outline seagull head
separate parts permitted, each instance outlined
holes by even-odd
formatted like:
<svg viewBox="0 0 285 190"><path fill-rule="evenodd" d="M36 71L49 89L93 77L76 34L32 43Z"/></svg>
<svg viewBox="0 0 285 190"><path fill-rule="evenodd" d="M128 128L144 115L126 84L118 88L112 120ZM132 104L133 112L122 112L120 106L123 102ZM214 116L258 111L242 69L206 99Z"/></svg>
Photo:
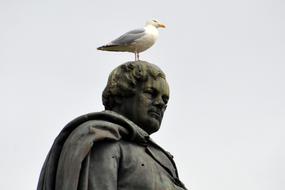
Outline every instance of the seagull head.
<svg viewBox="0 0 285 190"><path fill-rule="evenodd" d="M157 28L165 28L166 26L160 22L156 20L150 20L146 22L146 26L151 25Z"/></svg>

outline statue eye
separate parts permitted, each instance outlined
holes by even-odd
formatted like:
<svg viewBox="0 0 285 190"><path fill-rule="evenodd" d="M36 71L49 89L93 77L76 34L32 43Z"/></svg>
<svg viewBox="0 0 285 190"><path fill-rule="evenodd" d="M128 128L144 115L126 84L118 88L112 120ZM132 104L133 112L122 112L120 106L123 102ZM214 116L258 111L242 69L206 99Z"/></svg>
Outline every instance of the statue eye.
<svg viewBox="0 0 285 190"><path fill-rule="evenodd" d="M169 99L169 97L167 96L163 96L162 98L165 104L167 104Z"/></svg>
<svg viewBox="0 0 285 190"><path fill-rule="evenodd" d="M156 96L156 91L153 89L147 89L143 92L148 95L150 96L148 97L152 97L151 98Z"/></svg>
<svg viewBox="0 0 285 190"><path fill-rule="evenodd" d="M150 88L149 90L145 90L144 93L151 95L153 94L153 92Z"/></svg>

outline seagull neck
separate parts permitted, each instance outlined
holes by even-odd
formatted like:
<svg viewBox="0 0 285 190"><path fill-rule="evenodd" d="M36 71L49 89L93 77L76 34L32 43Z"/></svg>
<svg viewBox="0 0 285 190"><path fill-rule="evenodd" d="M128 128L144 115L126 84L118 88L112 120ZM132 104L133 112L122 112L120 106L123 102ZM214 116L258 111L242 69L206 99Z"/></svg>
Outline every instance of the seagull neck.
<svg viewBox="0 0 285 190"><path fill-rule="evenodd" d="M157 29L154 25L148 24L144 27L146 28L155 29Z"/></svg>
<svg viewBox="0 0 285 190"><path fill-rule="evenodd" d="M151 25L147 25L145 28L146 32L149 33L153 34L158 35L158 30L155 26Z"/></svg>

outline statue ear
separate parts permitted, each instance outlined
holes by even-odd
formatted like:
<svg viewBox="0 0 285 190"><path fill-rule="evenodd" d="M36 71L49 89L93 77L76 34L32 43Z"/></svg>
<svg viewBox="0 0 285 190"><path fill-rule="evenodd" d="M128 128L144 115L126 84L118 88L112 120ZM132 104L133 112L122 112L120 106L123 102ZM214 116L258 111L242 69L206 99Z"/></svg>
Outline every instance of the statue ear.
<svg viewBox="0 0 285 190"><path fill-rule="evenodd" d="M112 105L113 103L112 107L120 107L122 105L123 101L123 97L119 96L117 96L113 97Z"/></svg>
<svg viewBox="0 0 285 190"><path fill-rule="evenodd" d="M114 98L114 103L117 105L121 105L121 104L123 101L123 97L117 96Z"/></svg>

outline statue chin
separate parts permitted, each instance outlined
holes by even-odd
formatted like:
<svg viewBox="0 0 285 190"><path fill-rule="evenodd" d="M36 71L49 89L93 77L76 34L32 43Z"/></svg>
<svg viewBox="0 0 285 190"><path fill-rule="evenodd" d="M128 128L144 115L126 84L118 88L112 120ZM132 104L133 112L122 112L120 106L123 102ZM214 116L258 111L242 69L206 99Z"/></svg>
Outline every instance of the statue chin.
<svg viewBox="0 0 285 190"><path fill-rule="evenodd" d="M154 117L150 117L145 123L140 125L139 123L139 127L141 128L149 134L149 135L154 133L158 131L160 128L161 121Z"/></svg>

